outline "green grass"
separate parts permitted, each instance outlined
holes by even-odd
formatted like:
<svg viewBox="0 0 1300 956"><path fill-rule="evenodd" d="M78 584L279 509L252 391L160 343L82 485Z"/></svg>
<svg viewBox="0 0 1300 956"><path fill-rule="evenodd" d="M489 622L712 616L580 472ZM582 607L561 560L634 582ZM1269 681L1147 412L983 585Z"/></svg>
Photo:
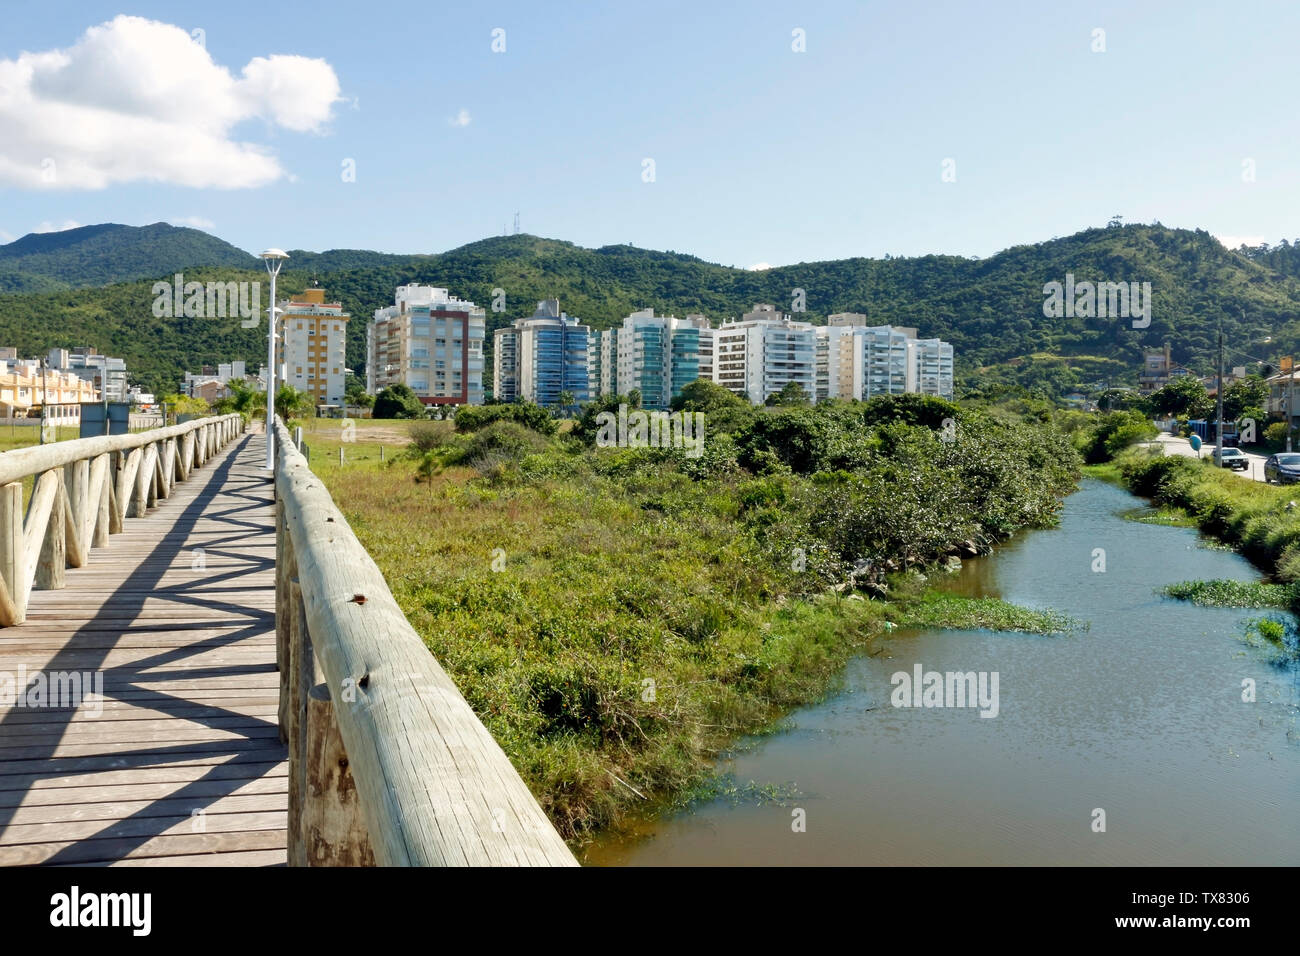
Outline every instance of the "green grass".
<svg viewBox="0 0 1300 956"><path fill-rule="evenodd" d="M918 600L901 602L890 617L903 627L971 630L979 629L1022 632L1049 635L1059 635L1082 629L1085 625L1057 611L1027 608L994 598L971 598L931 591Z"/></svg>
<svg viewBox="0 0 1300 956"><path fill-rule="evenodd" d="M336 423L321 422L306 432L313 466L382 572L407 618L505 751L564 836L575 843L653 807L729 788L716 774L717 758L744 737L777 725L789 712L837 690L847 662L897 623L1057 632L1066 624L1060 617L996 602L924 597L898 604L847 597L828 590L866 555L882 566L923 567L973 538L988 545L1019 527L1050 520L1073 475L1070 462L1028 432L997 424L982 438L976 421L959 447L945 445L923 426L890 426L890 459L868 447L829 446L836 455L869 463L855 471L799 476L770 456L760 476L737 465L736 442L711 433L705 456L696 461L652 450L581 448L567 436L526 440L498 424L471 434L394 422L359 423L347 442ZM799 413L788 420L817 438L833 411ZM1044 462L1016 468L1013 447ZM962 473L980 480L972 488L959 485Z"/></svg>
<svg viewBox="0 0 1300 956"><path fill-rule="evenodd" d="M1146 524L1175 527L1197 527L1198 523L1195 518L1183 509L1175 506L1165 505L1154 507L1139 507L1127 510L1121 516L1126 520Z"/></svg>
<svg viewBox="0 0 1300 956"><path fill-rule="evenodd" d="M1151 498L1163 507L1182 511L1203 532L1235 548L1281 583L1300 582L1300 507L1295 506L1296 490L1247 480L1208 464L1184 457L1151 457L1131 451L1120 456L1116 461L1131 492Z"/></svg>
<svg viewBox="0 0 1300 956"><path fill-rule="evenodd" d="M1123 484L1122 476L1117 466L1112 461L1099 464L1083 464L1080 469L1084 477L1092 478L1109 482L1115 484Z"/></svg>
<svg viewBox="0 0 1300 956"><path fill-rule="evenodd" d="M1162 591L1166 596L1204 606L1263 609L1267 608L1286 609L1292 606L1295 592L1295 586L1258 582L1249 582L1233 580L1211 580L1207 581L1181 582L1166 586Z"/></svg>

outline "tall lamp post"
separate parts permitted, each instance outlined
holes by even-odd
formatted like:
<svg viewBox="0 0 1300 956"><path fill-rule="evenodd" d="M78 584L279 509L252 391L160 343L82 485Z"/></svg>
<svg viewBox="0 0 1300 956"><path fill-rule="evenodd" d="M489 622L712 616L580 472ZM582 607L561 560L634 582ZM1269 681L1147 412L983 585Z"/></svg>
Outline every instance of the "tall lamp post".
<svg viewBox="0 0 1300 956"><path fill-rule="evenodd" d="M261 254L270 277L270 295L268 332L267 391L266 436L266 468L273 476L275 463L274 453L275 379L276 340L276 280L282 265L289 257L283 250L271 248Z"/></svg>

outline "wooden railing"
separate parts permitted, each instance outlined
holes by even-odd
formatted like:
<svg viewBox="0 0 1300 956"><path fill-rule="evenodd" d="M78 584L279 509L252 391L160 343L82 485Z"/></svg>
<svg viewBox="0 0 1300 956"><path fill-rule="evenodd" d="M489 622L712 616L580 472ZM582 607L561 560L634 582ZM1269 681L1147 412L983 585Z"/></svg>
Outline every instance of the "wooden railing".
<svg viewBox="0 0 1300 956"><path fill-rule="evenodd" d="M277 579L277 652L281 675L280 728L290 756L288 858L290 865L576 865L575 859L505 755L405 618L382 576L281 422L276 421Z"/></svg>
<svg viewBox="0 0 1300 956"><path fill-rule="evenodd" d="M110 534L121 532L126 517L141 517L160 499L168 497L174 484L187 478L244 428L239 414L190 421L180 425L134 434L69 440L13 450L0 454L0 627L23 623L32 589L62 589L65 585L65 569L83 567L92 548L108 546ZM34 480L25 515L23 507L23 481L31 476Z"/></svg>

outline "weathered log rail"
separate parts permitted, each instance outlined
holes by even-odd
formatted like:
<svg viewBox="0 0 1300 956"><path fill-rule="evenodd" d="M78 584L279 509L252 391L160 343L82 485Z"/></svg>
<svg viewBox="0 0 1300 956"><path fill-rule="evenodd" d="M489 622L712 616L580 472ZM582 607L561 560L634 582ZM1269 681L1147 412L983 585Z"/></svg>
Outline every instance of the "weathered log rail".
<svg viewBox="0 0 1300 956"><path fill-rule="evenodd" d="M407 621L378 570L282 423L276 420L276 595L277 657L281 677L280 730L289 750L288 864L292 865L576 865L575 859L505 755Z"/></svg>
<svg viewBox="0 0 1300 956"><path fill-rule="evenodd" d="M23 623L32 589L63 589L66 569L85 566L92 548L107 547L110 535L121 532L126 517L143 517L156 502L169 496L174 483L185 480L245 428L239 414L193 420L179 425L133 434L72 440L0 452L0 626L7 627ZM23 507L23 481L29 477L34 479L25 514Z"/></svg>

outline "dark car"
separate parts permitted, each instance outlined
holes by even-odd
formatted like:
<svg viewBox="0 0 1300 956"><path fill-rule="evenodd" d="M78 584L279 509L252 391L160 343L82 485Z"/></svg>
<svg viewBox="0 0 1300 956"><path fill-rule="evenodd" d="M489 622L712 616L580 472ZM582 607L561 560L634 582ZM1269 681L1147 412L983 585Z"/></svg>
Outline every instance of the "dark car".
<svg viewBox="0 0 1300 956"><path fill-rule="evenodd" d="M1222 467L1229 468L1233 470L1243 471L1248 469L1250 460L1248 456L1238 448L1224 446L1218 454L1219 462Z"/></svg>
<svg viewBox="0 0 1300 956"><path fill-rule="evenodd" d="M1300 482L1300 453L1292 453L1288 452L1272 455L1265 461L1264 472L1266 483L1275 481L1281 484L1288 484Z"/></svg>

